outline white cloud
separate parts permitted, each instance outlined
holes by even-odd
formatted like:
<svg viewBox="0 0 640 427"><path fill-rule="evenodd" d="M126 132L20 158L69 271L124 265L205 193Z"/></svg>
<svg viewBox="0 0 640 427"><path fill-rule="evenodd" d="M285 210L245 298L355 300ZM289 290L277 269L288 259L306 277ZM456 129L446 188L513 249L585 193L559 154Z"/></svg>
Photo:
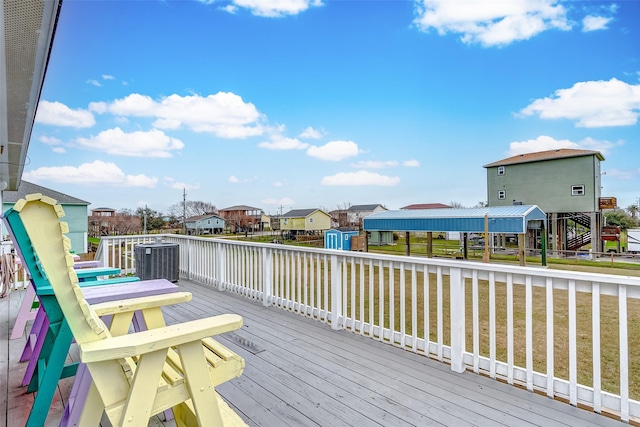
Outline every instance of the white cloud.
<svg viewBox="0 0 640 427"><path fill-rule="evenodd" d="M63 154L66 153L66 148L57 146L52 148L52 151L59 154Z"/></svg>
<svg viewBox="0 0 640 427"><path fill-rule="evenodd" d="M231 14L236 14L239 8L233 5L230 4L220 8L222 10Z"/></svg>
<svg viewBox="0 0 640 427"><path fill-rule="evenodd" d="M67 106L59 102L51 102L43 100L38 103L36 118L36 122L49 125L82 128L87 128L91 127L95 124L95 120L93 114L86 110L77 109L73 110Z"/></svg>
<svg viewBox="0 0 640 427"><path fill-rule="evenodd" d="M277 181L275 183L274 181L272 185L275 187L282 187L285 185L281 182Z"/></svg>
<svg viewBox="0 0 640 427"><path fill-rule="evenodd" d="M259 143L257 147L273 150L297 150L306 149L310 145L301 141L296 138L289 138L276 134L271 136L271 142L265 141Z"/></svg>
<svg viewBox="0 0 640 427"><path fill-rule="evenodd" d="M355 163L351 164L352 167L362 169L381 169L386 168L397 167L399 163L396 161L360 161Z"/></svg>
<svg viewBox="0 0 640 427"><path fill-rule="evenodd" d="M351 157L357 156L359 152L358 145L352 141L341 141L331 141L322 146L310 146L307 151L307 155L321 160L334 161L339 161Z"/></svg>
<svg viewBox="0 0 640 427"><path fill-rule="evenodd" d="M105 75L107 74L103 75L102 74L102 78L105 80L114 80L115 78L115 77L111 75Z"/></svg>
<svg viewBox="0 0 640 427"><path fill-rule="evenodd" d="M24 172L24 179L38 183L41 182L45 183L50 182L82 184L95 184L121 186L154 188L158 182L157 178L144 175L125 175L121 169L113 163L96 160L91 163L86 163L77 167L71 166L47 167L43 167L30 171Z"/></svg>
<svg viewBox="0 0 640 427"><path fill-rule="evenodd" d="M46 136L42 136L38 138L39 141L47 145L51 145L53 146L60 145L63 143L60 139L53 137Z"/></svg>
<svg viewBox="0 0 640 427"><path fill-rule="evenodd" d="M253 15L265 17L280 17L288 15L295 15L305 11L311 7L323 6L322 0L232 0L232 4L221 8L229 13L236 13L238 8L244 8L249 10ZM206 4L212 4L213 0L199 0Z"/></svg>
<svg viewBox="0 0 640 427"><path fill-rule="evenodd" d="M507 45L515 41L526 40L544 31L552 29L569 30L571 26L566 16L566 9L555 0L502 0L480 1L432 0L416 0L415 5L416 18L414 22L421 31L427 31L434 29L441 35L449 33L460 34L463 42L469 44L477 43L486 47Z"/></svg>
<svg viewBox="0 0 640 427"><path fill-rule="evenodd" d="M184 127L188 128L196 132L211 133L218 137L232 139L260 135L265 131L259 123L263 118L253 104L244 102L241 97L229 92L219 92L214 95L210 95L205 97L197 95L185 96L174 94L156 101L149 96L138 94L131 94L124 98L118 99L109 104L97 103L90 104L90 109L98 113L109 112L113 115L147 117L155 118L154 127L161 129L178 129Z"/></svg>
<svg viewBox="0 0 640 427"><path fill-rule="evenodd" d="M583 32L587 32L606 29L608 28L607 25L611 22L613 18L608 17L588 15L589 16L584 17L582 22L583 26Z"/></svg>
<svg viewBox="0 0 640 427"><path fill-rule="evenodd" d="M174 181L169 181L165 178L165 185L172 189L181 190L196 190L200 188L200 184L196 183L197 184L190 184L182 182Z"/></svg>
<svg viewBox="0 0 640 427"><path fill-rule="evenodd" d="M532 140L513 142L510 143L510 148L507 152L507 155L512 156L534 152L543 151L566 148L573 149L579 149L599 151L604 154L613 147L622 145L622 142L615 143L604 140L596 140L592 138L586 138L578 142L574 142L569 140L557 140L549 136L542 135L537 138Z"/></svg>
<svg viewBox="0 0 640 427"><path fill-rule="evenodd" d="M98 135L88 138L77 138L78 144L84 147L114 155L141 157L167 158L172 157L172 151L184 149L184 144L180 140L168 136L162 131L155 129L148 131L138 131L126 133L117 127L99 133Z"/></svg>
<svg viewBox="0 0 640 427"><path fill-rule="evenodd" d="M276 198L268 198L261 200L261 204L262 203L266 205L283 206L291 206L295 205L295 201L292 199L288 197L278 199Z"/></svg>
<svg viewBox="0 0 640 427"><path fill-rule="evenodd" d="M366 171L357 171L359 172L342 173L338 173L332 176L327 176L322 178L321 185L330 186L396 186L400 181L400 177L392 177Z"/></svg>
<svg viewBox="0 0 640 427"><path fill-rule="evenodd" d="M624 180L630 180L637 179L640 175L640 168L632 170L606 169L605 176Z"/></svg>
<svg viewBox="0 0 640 427"><path fill-rule="evenodd" d="M243 183L247 183L253 181L249 178L247 178L241 179L233 175L228 178L228 182L236 184Z"/></svg>
<svg viewBox="0 0 640 427"><path fill-rule="evenodd" d="M101 87L102 86L100 82L96 80L87 80L87 83L97 87Z"/></svg>
<svg viewBox="0 0 640 427"><path fill-rule="evenodd" d="M324 133L325 132L319 131L311 127L307 127L300 135L298 135L299 138L308 139L319 139L323 137Z"/></svg>
<svg viewBox="0 0 640 427"><path fill-rule="evenodd" d="M420 162L418 160L412 159L411 160L407 160L403 162L403 166L408 167L418 167L420 166Z"/></svg>
<svg viewBox="0 0 640 427"><path fill-rule="evenodd" d="M558 89L553 96L536 100L519 112L523 115L528 116L537 114L541 119L564 119L577 120L576 126L589 128L600 127L636 125L640 111L640 85L633 85L613 78L608 81L596 81L578 82L568 89Z"/></svg>

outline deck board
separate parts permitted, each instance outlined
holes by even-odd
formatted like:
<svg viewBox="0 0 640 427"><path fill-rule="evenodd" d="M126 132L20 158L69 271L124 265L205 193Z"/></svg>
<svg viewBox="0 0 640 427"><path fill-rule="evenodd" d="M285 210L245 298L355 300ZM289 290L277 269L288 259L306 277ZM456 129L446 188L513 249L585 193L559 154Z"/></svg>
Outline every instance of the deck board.
<svg viewBox="0 0 640 427"><path fill-rule="evenodd" d="M167 323L172 324L203 317L232 312L243 316L244 326L232 336L228 334L215 338L246 359L246 368L242 376L217 387L218 392L250 426L419 426L438 425L461 426L467 425L488 426L623 426L621 422L469 372L454 374L447 365L420 355L346 331L334 331L328 325L286 310L264 306L258 302L182 279L179 283L181 290L193 292L192 302L163 308ZM19 385L26 365L17 362L25 339L9 341L10 327L20 301L19 293L0 301L0 363L2 384L1 397L4 410L0 412L0 426L24 425L32 399ZM62 383L46 424L55 426L62 413L62 405L71 385L70 379ZM174 425L154 418L149 424L153 426ZM236 337L253 345L249 347L240 345ZM77 351L73 348L69 358L77 358Z"/></svg>

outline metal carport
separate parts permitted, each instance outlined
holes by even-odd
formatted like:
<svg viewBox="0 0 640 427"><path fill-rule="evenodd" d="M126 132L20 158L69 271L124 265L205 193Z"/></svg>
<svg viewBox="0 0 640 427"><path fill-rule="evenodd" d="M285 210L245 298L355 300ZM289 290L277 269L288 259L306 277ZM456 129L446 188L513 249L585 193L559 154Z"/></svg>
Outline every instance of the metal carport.
<svg viewBox="0 0 640 427"><path fill-rule="evenodd" d="M365 217L363 221L363 227L365 231L386 231L425 232L431 237L431 232L440 232L449 231L465 233L465 253L464 258L466 258L466 233L495 233L524 235L529 229L542 229L542 254L543 266L546 262L546 215L537 205L515 205L511 206L455 209L399 210L390 210L378 213ZM488 239L485 239L485 251L488 255ZM428 253L432 254L429 248L431 241L429 237L428 242ZM523 242L519 251L524 254ZM521 255L521 264L524 259Z"/></svg>

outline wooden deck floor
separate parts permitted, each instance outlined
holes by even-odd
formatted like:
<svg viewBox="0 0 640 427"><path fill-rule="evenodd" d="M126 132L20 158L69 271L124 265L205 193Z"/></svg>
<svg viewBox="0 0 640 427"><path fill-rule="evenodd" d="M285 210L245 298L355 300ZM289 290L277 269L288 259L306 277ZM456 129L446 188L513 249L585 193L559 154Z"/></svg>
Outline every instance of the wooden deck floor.
<svg viewBox="0 0 640 427"><path fill-rule="evenodd" d="M623 426L621 422L468 372L461 374L452 373L447 365L346 331L333 331L327 325L275 308L266 308L256 302L214 290L196 283L182 280L178 283L182 289L194 293L190 303L172 307L164 311L169 324L229 312L243 315L244 325L240 331L218 338L222 343L246 359L246 369L242 376L217 388L219 392L250 426L419 426L438 425L461 426ZM23 426L32 400L19 385L25 368L17 362L25 340L8 341L8 336L23 292L13 292L10 297L0 300L0 398L2 405L0 412L0 426ZM57 425L72 381L63 380L46 425ZM156 418L151 424L162 424Z"/></svg>

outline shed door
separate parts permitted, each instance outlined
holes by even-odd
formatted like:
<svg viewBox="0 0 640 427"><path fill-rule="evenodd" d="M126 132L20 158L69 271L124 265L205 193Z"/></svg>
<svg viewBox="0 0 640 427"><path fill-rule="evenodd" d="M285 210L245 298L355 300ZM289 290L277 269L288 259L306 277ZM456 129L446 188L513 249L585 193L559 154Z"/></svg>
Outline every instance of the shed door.
<svg viewBox="0 0 640 427"><path fill-rule="evenodd" d="M332 234L327 234L328 241L327 244L327 248L330 249L339 249L338 244L338 236L334 233L330 233Z"/></svg>

